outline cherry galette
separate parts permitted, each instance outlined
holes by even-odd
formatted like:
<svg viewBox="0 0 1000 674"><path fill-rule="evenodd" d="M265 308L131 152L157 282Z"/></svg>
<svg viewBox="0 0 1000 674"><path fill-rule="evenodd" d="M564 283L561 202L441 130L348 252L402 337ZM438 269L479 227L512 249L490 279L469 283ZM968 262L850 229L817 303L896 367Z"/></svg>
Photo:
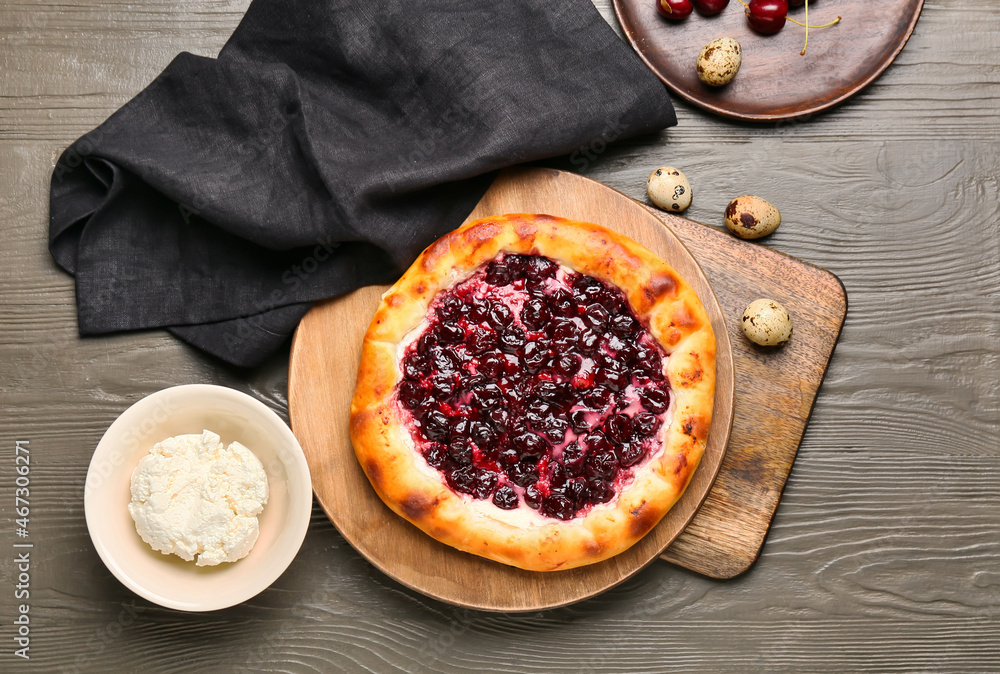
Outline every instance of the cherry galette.
<svg viewBox="0 0 1000 674"><path fill-rule="evenodd" d="M608 501L632 478L633 469L663 444L659 432L668 413L671 392L664 374L664 352L633 314L621 292L590 276L567 270L548 257L502 254L459 284L438 294L427 313L427 325L412 338L403 355L397 394L416 448L455 490L510 511L522 503L546 516L566 520Z"/></svg>
<svg viewBox="0 0 1000 674"><path fill-rule="evenodd" d="M566 569L603 560L626 549L650 530L680 497L704 451L714 395L715 340L706 315L695 293L667 264L631 240L599 226L540 215L510 215L472 222L431 245L385 296L366 335L351 414L351 436L359 461L381 498L399 514L445 544L504 563L532 570Z"/></svg>

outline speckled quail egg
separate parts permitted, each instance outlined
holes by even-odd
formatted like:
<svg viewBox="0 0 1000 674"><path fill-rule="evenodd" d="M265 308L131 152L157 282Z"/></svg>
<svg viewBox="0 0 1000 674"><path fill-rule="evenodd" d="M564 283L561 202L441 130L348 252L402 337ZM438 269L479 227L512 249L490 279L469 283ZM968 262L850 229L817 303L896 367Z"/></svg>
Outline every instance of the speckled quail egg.
<svg viewBox="0 0 1000 674"><path fill-rule="evenodd" d="M775 301L770 299L757 299L750 304L743 313L741 322L743 333L748 339L756 344L764 346L777 346L785 344L791 337L793 328L791 317L785 309Z"/></svg>
<svg viewBox="0 0 1000 674"><path fill-rule="evenodd" d="M718 87L728 84L736 75L739 71L742 63L742 50L738 41L730 37L720 37L708 43L701 49L696 62L696 71L699 79L707 85Z"/></svg>
<svg viewBox="0 0 1000 674"><path fill-rule="evenodd" d="M770 234L776 230L781 223L781 218L779 210L765 200L755 196L743 195L731 201L725 212L725 226L735 235L744 239L756 239Z"/></svg>
<svg viewBox="0 0 1000 674"><path fill-rule="evenodd" d="M661 167L652 172L647 181L647 192L652 202L659 208L673 212L682 212L690 206L692 201L692 192L689 181L681 171L672 167Z"/></svg>

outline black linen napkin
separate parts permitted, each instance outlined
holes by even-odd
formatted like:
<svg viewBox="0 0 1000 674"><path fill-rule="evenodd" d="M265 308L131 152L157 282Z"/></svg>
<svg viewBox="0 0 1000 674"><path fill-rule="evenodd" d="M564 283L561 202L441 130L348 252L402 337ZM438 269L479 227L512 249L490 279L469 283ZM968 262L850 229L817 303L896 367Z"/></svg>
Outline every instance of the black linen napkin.
<svg viewBox="0 0 1000 674"><path fill-rule="evenodd" d="M79 330L84 335L163 326L195 346L237 365L255 366L281 345L313 302L366 285L393 281L431 241L459 225L483 194L496 168L600 147L614 139L653 131L677 123L664 87L603 20L589 0L383 0L255 0L217 60L181 53L144 91L64 152L54 170L51 186L50 251L58 264L76 277Z"/></svg>

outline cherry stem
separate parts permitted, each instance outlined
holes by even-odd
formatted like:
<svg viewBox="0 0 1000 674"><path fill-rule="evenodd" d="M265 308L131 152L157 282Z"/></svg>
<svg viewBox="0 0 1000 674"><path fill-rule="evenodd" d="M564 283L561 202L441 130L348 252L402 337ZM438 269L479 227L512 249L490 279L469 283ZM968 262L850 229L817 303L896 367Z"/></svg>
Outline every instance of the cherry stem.
<svg viewBox="0 0 1000 674"><path fill-rule="evenodd" d="M836 23L840 23L840 18L839 16L829 23L825 23L819 26L810 26L805 24L790 17L785 17L790 21L806 28L828 28Z"/></svg>
<svg viewBox="0 0 1000 674"><path fill-rule="evenodd" d="M801 26L809 28L823 28L828 27L834 25L838 23L843 19L839 15L835 20L821 25L809 25L795 20L789 17L786 17L788 20Z"/></svg>
<svg viewBox="0 0 1000 674"><path fill-rule="evenodd" d="M800 51L800 56L804 56L808 45L809 31L809 26L808 13L809 9L808 0L805 0L805 21L806 25L805 30L805 39L803 48L801 52Z"/></svg>
<svg viewBox="0 0 1000 674"><path fill-rule="evenodd" d="M840 22L843 17L839 16L834 20L825 24L819 25L810 25L808 22L808 0L805 0L805 23L796 20L786 15L786 19L806 29L805 43L800 55L804 55L808 44L809 28L823 28L832 26ZM743 0L737 0L741 5L749 11L749 5Z"/></svg>

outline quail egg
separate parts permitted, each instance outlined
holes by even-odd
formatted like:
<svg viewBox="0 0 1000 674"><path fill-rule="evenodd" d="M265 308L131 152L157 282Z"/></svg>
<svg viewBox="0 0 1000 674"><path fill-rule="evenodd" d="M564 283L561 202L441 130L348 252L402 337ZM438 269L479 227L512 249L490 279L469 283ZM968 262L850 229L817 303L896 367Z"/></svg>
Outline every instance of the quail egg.
<svg viewBox="0 0 1000 674"><path fill-rule="evenodd" d="M770 234L776 230L781 223L781 218L779 210L765 200L755 196L743 195L731 201L725 212L725 226L735 235L744 239L756 239Z"/></svg>
<svg viewBox="0 0 1000 674"><path fill-rule="evenodd" d="M785 309L775 301L770 299L757 299L746 308L742 316L741 326L744 334L750 341L762 346L777 346L785 344L791 337L793 328L791 317Z"/></svg>
<svg viewBox="0 0 1000 674"><path fill-rule="evenodd" d="M681 171L672 167L661 167L652 172L647 181L647 192L652 202L659 208L673 212L682 212L690 206L692 201L692 193L689 181Z"/></svg>
<svg viewBox="0 0 1000 674"><path fill-rule="evenodd" d="M742 63L742 50L738 41L730 37L720 37L708 43L701 49L696 62L696 71L699 79L707 85L717 87L726 85L734 78L739 71Z"/></svg>

